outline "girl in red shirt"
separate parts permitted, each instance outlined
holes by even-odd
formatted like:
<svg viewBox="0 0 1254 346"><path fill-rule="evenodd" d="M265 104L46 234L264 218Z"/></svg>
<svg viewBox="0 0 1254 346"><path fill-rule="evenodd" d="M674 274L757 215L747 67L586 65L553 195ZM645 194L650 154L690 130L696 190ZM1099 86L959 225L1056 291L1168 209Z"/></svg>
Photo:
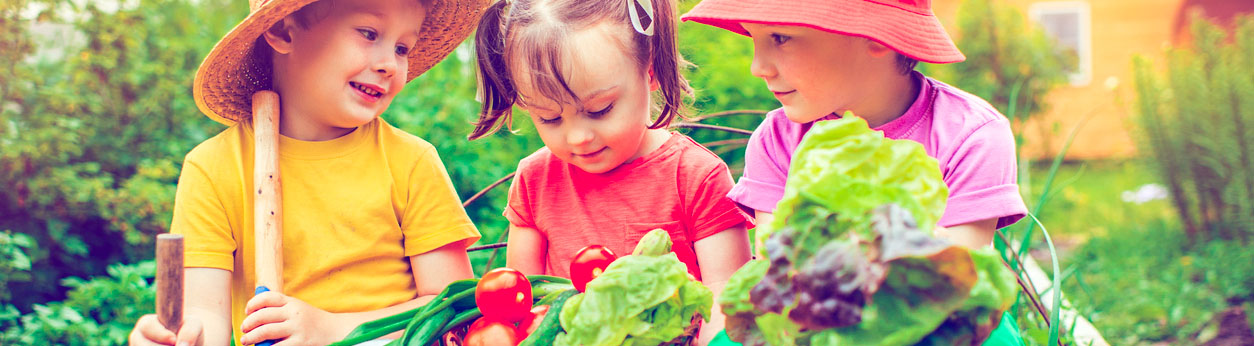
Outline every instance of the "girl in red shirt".
<svg viewBox="0 0 1254 346"><path fill-rule="evenodd" d="M725 196L734 184L726 165L717 156L685 136L666 129L692 91L679 71L685 62L675 48L676 10L673 0L514 0L511 4L501 0L489 8L480 22L476 42L484 105L471 139L485 137L511 121L512 107L518 105L532 121L546 146L520 162L504 214L511 223L507 251L507 265L524 273L569 277L568 267L577 250L589 245L602 245L619 254L628 254L647 231L661 228L670 234L676 256L688 266L690 273L711 288L717 298L728 277L751 257L746 229L752 226L749 217ZM703 345L724 325L718 306L699 336Z"/></svg>

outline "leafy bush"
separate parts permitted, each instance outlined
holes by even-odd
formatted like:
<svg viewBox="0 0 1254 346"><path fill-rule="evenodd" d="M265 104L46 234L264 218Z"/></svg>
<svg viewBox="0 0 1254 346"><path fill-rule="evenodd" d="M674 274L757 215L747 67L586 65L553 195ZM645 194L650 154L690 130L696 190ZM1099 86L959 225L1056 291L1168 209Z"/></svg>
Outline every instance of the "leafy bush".
<svg viewBox="0 0 1254 346"><path fill-rule="evenodd" d="M1136 108L1143 146L1161 179L1168 187L1172 200L1190 240L1195 242L1199 237L1249 240L1254 228L1254 135L1254 68L1254 17L1239 18L1235 34L1229 37L1222 30L1200 18L1195 18L1191 45L1169 51L1166 75L1159 77L1146 57L1137 57L1135 63L1137 98Z"/></svg>
<svg viewBox="0 0 1254 346"><path fill-rule="evenodd" d="M67 300L45 304L34 304L32 312L18 317L14 306L8 305L0 313L0 345L124 345L131 329L141 315L154 312L155 291L151 281L155 272L155 264L150 260L133 265L114 264L108 267L108 277L98 277L88 280L69 278L62 280L62 285L70 289Z"/></svg>
<svg viewBox="0 0 1254 346"><path fill-rule="evenodd" d="M19 233L15 234L9 231L0 232L0 302L4 302L11 298L11 293L8 287L10 282L20 282L30 280L31 258L25 253L35 247L35 243L29 236Z"/></svg>
<svg viewBox="0 0 1254 346"><path fill-rule="evenodd" d="M175 182L182 157L192 146L221 128L200 114L191 97L192 72L218 36L233 24L223 18L240 18L243 8L229 6L226 0L194 2L155 0L115 3L115 10L97 2L39 1L16 0L0 4L0 41L3 45L0 91L0 187L0 228L23 234L41 245L26 252L32 261L31 280L8 285L16 307L24 311L35 303L62 299L67 288L58 284L63 277L85 277L103 273L108 263L133 263L152 256L152 236L167 230L171 215ZM65 34L42 39L30 31L33 26Z"/></svg>

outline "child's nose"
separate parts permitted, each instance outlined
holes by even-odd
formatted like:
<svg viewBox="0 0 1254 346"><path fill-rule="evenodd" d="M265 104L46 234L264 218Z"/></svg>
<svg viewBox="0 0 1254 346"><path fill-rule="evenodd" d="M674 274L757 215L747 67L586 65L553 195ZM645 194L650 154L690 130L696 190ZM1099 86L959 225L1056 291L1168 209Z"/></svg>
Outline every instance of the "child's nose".
<svg viewBox="0 0 1254 346"><path fill-rule="evenodd" d="M568 144L574 147L584 145L592 141L595 136L591 129L576 127L567 132L567 138Z"/></svg>
<svg viewBox="0 0 1254 346"><path fill-rule="evenodd" d="M399 66L399 62L405 58L403 57L399 58L392 52L375 53L372 58L372 64L371 68L376 72L389 77L396 72Z"/></svg>
<svg viewBox="0 0 1254 346"><path fill-rule="evenodd" d="M764 55L759 52L755 51L755 53L750 66L750 71L752 75L760 78L767 79L775 76L776 72L773 66Z"/></svg>

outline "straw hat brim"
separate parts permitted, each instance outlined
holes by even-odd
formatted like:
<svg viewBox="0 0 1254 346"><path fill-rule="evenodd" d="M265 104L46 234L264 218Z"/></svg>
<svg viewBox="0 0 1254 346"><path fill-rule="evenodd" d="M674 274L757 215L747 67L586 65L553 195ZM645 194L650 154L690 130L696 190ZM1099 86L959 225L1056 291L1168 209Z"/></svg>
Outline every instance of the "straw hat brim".
<svg viewBox="0 0 1254 346"><path fill-rule="evenodd" d="M784 1L774 0L704 0L680 18L685 21L692 21L725 29L742 35L749 36L742 23L801 26L844 35L865 37L885 45L902 54L923 62L936 63L952 63L964 61L965 57L959 50L940 22L931 11L915 11L873 1L795 0Z"/></svg>
<svg viewBox="0 0 1254 346"><path fill-rule="evenodd" d="M257 40L265 30L284 18L316 0L271 0L262 5L228 33L215 45L198 69L194 80L193 95L199 109L211 119L229 126L241 120L250 118L252 93L271 88L271 74L269 61L258 61L256 50L267 47L255 47ZM419 43L409 51L408 81L420 75L442 60L473 31L483 11L488 4L488 0L432 0L421 29Z"/></svg>

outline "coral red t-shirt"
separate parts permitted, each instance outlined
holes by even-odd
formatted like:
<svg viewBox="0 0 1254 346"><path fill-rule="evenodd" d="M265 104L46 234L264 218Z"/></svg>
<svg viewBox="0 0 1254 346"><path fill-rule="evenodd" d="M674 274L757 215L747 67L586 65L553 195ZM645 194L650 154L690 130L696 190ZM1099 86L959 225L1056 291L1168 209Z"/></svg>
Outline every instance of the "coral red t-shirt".
<svg viewBox="0 0 1254 346"><path fill-rule="evenodd" d="M588 173L555 157L547 148L542 148L520 162L517 176L511 185L509 200L504 215L514 225L538 229L547 242L545 274L569 278L569 265L576 253L585 246L597 244L608 248L619 256L629 255L644 234L651 230L661 228L670 234L673 244L672 249L695 277L701 277L693 246L694 242L741 224L751 227L749 217L726 196L734 184L726 165L720 158L688 137L675 132L663 146L649 154L601 174Z"/></svg>

